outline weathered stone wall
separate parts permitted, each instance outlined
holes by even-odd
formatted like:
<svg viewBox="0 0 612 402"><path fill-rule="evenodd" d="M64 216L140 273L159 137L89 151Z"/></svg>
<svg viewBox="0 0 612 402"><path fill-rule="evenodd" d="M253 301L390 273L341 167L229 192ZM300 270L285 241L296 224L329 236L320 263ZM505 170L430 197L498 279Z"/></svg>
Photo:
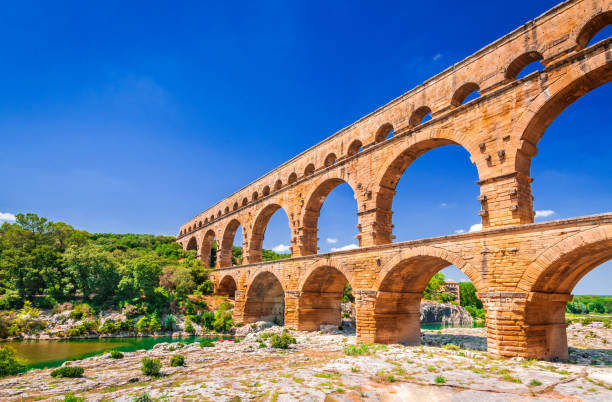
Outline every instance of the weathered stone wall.
<svg viewBox="0 0 612 402"><path fill-rule="evenodd" d="M587 47L590 37L612 21L612 1L571 0L561 4L344 129L223 200L181 226L177 240L185 249L196 249L201 259L208 262L213 239L218 241L217 268L213 274L218 292L233 292L236 299L235 319L246 322L278 315L283 308L285 325L307 329L334 322L339 311L340 283L351 282L356 300L356 323L359 340L365 341L418 343L418 302L425 286L433 274L448 265L456 265L473 281L486 308L489 352L502 356L564 357L567 353L563 309L575 284L587 272L612 257L611 214L535 224L530 172L531 159L537 154L537 144L550 123L570 104L591 90L612 80L612 38ZM398 179L414 160L431 149L455 143L466 149L478 173L483 231L393 244L392 204ZM351 185L357 205L359 250L318 255L318 213L328 194L341 182ZM292 259L260 264L264 232L271 215L281 209L287 214L292 236ZM244 266L231 267L231 249L236 231L241 225L243 232ZM528 64L539 59L546 68L517 80L516 76ZM464 104L465 96L477 90L481 97ZM432 120L421 121L430 112Z"/></svg>

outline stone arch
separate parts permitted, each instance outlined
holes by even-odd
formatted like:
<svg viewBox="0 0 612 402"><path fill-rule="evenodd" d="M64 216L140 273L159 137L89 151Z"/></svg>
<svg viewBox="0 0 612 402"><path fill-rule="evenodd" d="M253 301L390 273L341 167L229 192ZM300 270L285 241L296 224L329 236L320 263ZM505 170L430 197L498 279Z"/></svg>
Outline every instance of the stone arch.
<svg viewBox="0 0 612 402"><path fill-rule="evenodd" d="M239 207L238 202L234 202L232 209L234 211L238 210Z"/></svg>
<svg viewBox="0 0 612 402"><path fill-rule="evenodd" d="M226 206L224 210L224 214L228 214L230 211L230 210L229 206Z"/></svg>
<svg viewBox="0 0 612 402"><path fill-rule="evenodd" d="M328 154L324 161L324 167L328 167L333 165L336 163L337 157L335 153L331 153L329 154Z"/></svg>
<svg viewBox="0 0 612 402"><path fill-rule="evenodd" d="M393 125L388 122L381 125L376 132L375 137L375 142L378 143L384 141L387 137L394 129Z"/></svg>
<svg viewBox="0 0 612 402"><path fill-rule="evenodd" d="M305 177L309 176L313 174L315 170L315 167L313 163L309 163L304 170L304 175Z"/></svg>
<svg viewBox="0 0 612 402"><path fill-rule="evenodd" d="M408 127L413 128L421 124L423 120L426 116L432 112L431 109L427 106L421 106L413 111L409 119L409 123Z"/></svg>
<svg viewBox="0 0 612 402"><path fill-rule="evenodd" d="M274 187L274 191L277 191L281 189L282 187L282 182L279 178L275 183Z"/></svg>
<svg viewBox="0 0 612 402"><path fill-rule="evenodd" d="M262 194L264 197L269 195L270 193L270 188L267 184L266 187L265 185L262 191Z"/></svg>
<svg viewBox="0 0 612 402"><path fill-rule="evenodd" d="M285 291L281 282L275 274L268 270L260 270L254 277L247 288L244 308L243 323L250 323L262 320L270 321L274 320L284 322Z"/></svg>
<svg viewBox="0 0 612 402"><path fill-rule="evenodd" d="M243 207L247 205L248 205L248 200L245 196L242 201L242 205Z"/></svg>
<svg viewBox="0 0 612 402"><path fill-rule="evenodd" d="M271 203L263 208L258 214L251 229L251 238L250 236L248 255L248 264L261 262L262 258L262 250L265 231L271 217L280 209L290 218L282 206L276 203ZM290 228L292 234L293 232Z"/></svg>
<svg viewBox="0 0 612 402"><path fill-rule="evenodd" d="M219 283L215 290L215 295L227 295L230 299L235 300L235 295L237 288L237 282L233 276L228 274L223 277Z"/></svg>
<svg viewBox="0 0 612 402"><path fill-rule="evenodd" d="M203 237L202 242L200 249L200 253L199 257L204 263L206 265L213 267L213 264L211 264L213 243L217 237L215 233L212 229L209 229Z"/></svg>
<svg viewBox="0 0 612 402"><path fill-rule="evenodd" d="M321 325L328 324L337 326L341 324L341 301L345 285L349 281L346 274L341 270L332 266L324 265L313 269L304 279L300 285L300 290L298 302L298 330L311 331L318 330Z"/></svg>
<svg viewBox="0 0 612 402"><path fill-rule="evenodd" d="M512 137L520 139L519 151L515 160L515 169L528 176L530 172L531 158L536 155L538 143L551 123L568 107L581 97L602 85L612 81L612 63L607 62L603 57L599 60L595 60L591 63L584 63L581 71L573 70L538 95L525 110L515 125L512 130Z"/></svg>
<svg viewBox="0 0 612 402"><path fill-rule="evenodd" d="M238 219L234 218L227 224L223 232L222 236L220 240L221 244L220 251L218 256L219 262L217 265L220 267L228 267L232 266L232 250L236 233L241 224Z"/></svg>
<svg viewBox="0 0 612 402"><path fill-rule="evenodd" d="M576 50L581 50L587 47L590 40L601 30L612 23L612 10L608 10L597 13L593 16L581 27L576 36Z"/></svg>
<svg viewBox="0 0 612 402"><path fill-rule="evenodd" d="M374 319L375 331L374 342L385 343L400 343L417 346L420 342L420 301L429 280L442 269L451 265L455 265L460 269L473 281L476 288L480 289L479 275L466 261L456 254L439 248L424 246L402 252L385 264L378 278L376 285L377 292L374 307Z"/></svg>
<svg viewBox="0 0 612 402"><path fill-rule="evenodd" d="M198 249L197 240L195 236L192 236L187 243L186 248L186 250L195 250L197 254Z"/></svg>
<svg viewBox="0 0 612 402"><path fill-rule="evenodd" d="M474 92L480 90L479 85L473 82L468 82L463 84L455 90L450 102L451 107L457 107L463 104L467 97Z"/></svg>
<svg viewBox="0 0 612 402"><path fill-rule="evenodd" d="M439 137L434 137L428 132L417 132L407 146L399 145L392 150L392 154L386 156L387 164L382 166L379 173L374 182L376 185L374 189L376 210L376 244L384 244L392 242L392 206L397 184L408 167L417 159L424 154L436 148L447 145L460 145L470 154L470 161L474 161L474 145L466 138L453 135L448 136L442 131L438 131ZM478 165L476 165L479 177Z"/></svg>
<svg viewBox="0 0 612 402"><path fill-rule="evenodd" d="M222 212L220 209L217 213L217 218L220 218L222 216Z"/></svg>
<svg viewBox="0 0 612 402"><path fill-rule="evenodd" d="M508 66L505 73L505 79L510 80L515 80L523 69L531 63L539 61L543 59L543 57L540 52L534 51L528 51L515 58Z"/></svg>
<svg viewBox="0 0 612 402"><path fill-rule="evenodd" d="M363 145L361 141L358 139L356 139L350 144L347 150L347 154L348 156L352 156L358 153L361 149Z"/></svg>
<svg viewBox="0 0 612 402"><path fill-rule="evenodd" d="M254 191L251 198L252 198L252 201L256 201L257 200L259 196L257 191Z"/></svg>
<svg viewBox="0 0 612 402"><path fill-rule="evenodd" d="M293 172L289 175L288 180L288 184L292 184L296 182L297 180L297 174L294 172Z"/></svg>
<svg viewBox="0 0 612 402"><path fill-rule="evenodd" d="M304 211L301 219L303 232L301 243L301 255L309 255L318 253L317 239L318 233L318 220L322 206L329 193L338 186L343 183L348 183L355 195L355 190L351 184L340 178L328 178L314 188L311 192L305 199L306 201Z"/></svg>
<svg viewBox="0 0 612 402"><path fill-rule="evenodd" d="M543 251L527 268L518 285L519 289L528 292L524 304L524 321L521 328L526 356L547 359L568 359L568 351L565 316L567 302L572 298L571 291L586 274L603 263L612 259L612 224L590 229L567 238Z"/></svg>
<svg viewBox="0 0 612 402"><path fill-rule="evenodd" d="M551 293L570 293L574 287L586 274L599 265L612 258L612 225L606 225L590 229L567 238L543 251L536 258L526 269L517 285L519 289L525 291Z"/></svg>

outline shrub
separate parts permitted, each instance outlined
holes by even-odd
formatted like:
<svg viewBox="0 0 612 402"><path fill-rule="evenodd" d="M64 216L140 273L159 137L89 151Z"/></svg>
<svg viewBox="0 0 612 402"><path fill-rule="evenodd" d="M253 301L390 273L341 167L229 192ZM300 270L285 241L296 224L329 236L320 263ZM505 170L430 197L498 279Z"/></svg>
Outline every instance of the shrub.
<svg viewBox="0 0 612 402"><path fill-rule="evenodd" d="M112 350L110 353L110 357L114 359L120 359L124 357L123 353L119 351L115 350Z"/></svg>
<svg viewBox="0 0 612 402"><path fill-rule="evenodd" d="M200 342L200 347L204 348L205 347L214 347L215 345L215 343L210 340L206 339Z"/></svg>
<svg viewBox="0 0 612 402"><path fill-rule="evenodd" d="M349 345L345 346L344 350L346 354L351 356L366 355L370 354L370 351L368 345L361 343L362 344L354 345Z"/></svg>
<svg viewBox="0 0 612 402"><path fill-rule="evenodd" d="M137 321L136 326L137 331L142 333L147 331L149 327L149 323L145 315Z"/></svg>
<svg viewBox="0 0 612 402"><path fill-rule="evenodd" d="M212 324L213 328L216 332L225 332L232 328L233 322L233 315L232 310L222 310L221 306L215 315L214 323Z"/></svg>
<svg viewBox="0 0 612 402"><path fill-rule="evenodd" d="M586 326L592 323L593 320L590 318L584 318L582 321L582 325L585 326Z"/></svg>
<svg viewBox="0 0 612 402"><path fill-rule="evenodd" d="M155 359L152 359L148 357L143 357L141 361L142 365L141 369L144 374L152 377L160 375L161 364L161 360L159 358Z"/></svg>
<svg viewBox="0 0 612 402"><path fill-rule="evenodd" d="M211 330L213 329L213 323L215 319L215 313L211 311L207 311L203 312L200 318L200 320L202 324L206 329Z"/></svg>
<svg viewBox="0 0 612 402"><path fill-rule="evenodd" d="M94 314L94 309L88 304L85 303L74 306L74 309L68 314L69 318L76 319L81 319Z"/></svg>
<svg viewBox="0 0 612 402"><path fill-rule="evenodd" d="M531 386L538 386L542 384L542 382L538 380L534 380L536 379L532 380L529 384Z"/></svg>
<svg viewBox="0 0 612 402"><path fill-rule="evenodd" d="M275 334L270 338L270 346L274 348L283 349L287 349L290 344L296 344L296 339L290 335L290 333L285 329L281 335Z"/></svg>
<svg viewBox="0 0 612 402"><path fill-rule="evenodd" d="M435 382L438 384L442 384L446 382L445 378L442 376L438 376L435 378Z"/></svg>
<svg viewBox="0 0 612 402"><path fill-rule="evenodd" d="M193 334L196 332L191 320L189 319L188 318L185 322L184 331L189 333Z"/></svg>
<svg viewBox="0 0 612 402"><path fill-rule="evenodd" d="M64 402L83 402L87 399L86 398L82 397L77 397L73 394L75 393L67 393L64 398Z"/></svg>
<svg viewBox="0 0 612 402"><path fill-rule="evenodd" d="M168 314L165 319L164 322L164 329L168 331L173 331L176 322L176 318L172 314Z"/></svg>
<svg viewBox="0 0 612 402"><path fill-rule="evenodd" d="M84 368L77 366L66 366L55 369L49 374L53 377L76 378L82 377L84 372Z"/></svg>
<svg viewBox="0 0 612 402"><path fill-rule="evenodd" d="M0 347L0 377L17 374L25 369L25 365L23 361L17 358L14 349L8 346Z"/></svg>
<svg viewBox="0 0 612 402"><path fill-rule="evenodd" d="M104 334L113 333L118 332L121 328L121 323L117 323L112 320L109 319L105 321L103 325L98 328L97 332Z"/></svg>
<svg viewBox="0 0 612 402"><path fill-rule="evenodd" d="M153 400L148 393L144 393L139 396L133 399L133 402L152 402Z"/></svg>
<svg viewBox="0 0 612 402"><path fill-rule="evenodd" d="M156 332L161 331L162 327L157 316L157 312L154 312L151 316L148 323L148 330L151 332Z"/></svg>
<svg viewBox="0 0 612 402"><path fill-rule="evenodd" d="M170 364L172 367L184 366L185 364L185 359L183 355L178 354L171 357Z"/></svg>

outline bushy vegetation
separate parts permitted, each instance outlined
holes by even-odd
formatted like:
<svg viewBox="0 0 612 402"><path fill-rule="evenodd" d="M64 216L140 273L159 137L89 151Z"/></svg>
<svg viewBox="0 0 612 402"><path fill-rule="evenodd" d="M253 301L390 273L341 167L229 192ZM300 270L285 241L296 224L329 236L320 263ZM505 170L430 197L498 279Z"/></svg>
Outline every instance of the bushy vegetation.
<svg viewBox="0 0 612 402"><path fill-rule="evenodd" d="M112 350L110 353L110 357L114 359L122 359L124 356L125 355L121 352L116 350Z"/></svg>
<svg viewBox="0 0 612 402"><path fill-rule="evenodd" d="M295 344L296 340L289 332L286 328L281 335L277 334L273 334L270 338L270 347L280 349L288 349L290 344Z"/></svg>
<svg viewBox="0 0 612 402"><path fill-rule="evenodd" d="M0 377L17 374L25 370L25 363L21 360L16 357L15 350L9 346L0 347Z"/></svg>
<svg viewBox="0 0 612 402"><path fill-rule="evenodd" d="M50 374L53 377L76 378L82 377L84 372L84 368L77 366L63 366L65 367L60 367L52 371Z"/></svg>
<svg viewBox="0 0 612 402"><path fill-rule="evenodd" d="M161 367L162 366L160 358L154 359L147 357L143 357L141 361L142 365L141 369L144 374L151 377L159 376Z"/></svg>
<svg viewBox="0 0 612 402"><path fill-rule="evenodd" d="M612 314L612 296L580 295L582 296L574 296L572 301L568 302L566 308L566 313L577 314Z"/></svg>
<svg viewBox="0 0 612 402"><path fill-rule="evenodd" d="M172 355L170 362L170 366L174 367L183 366L185 365L185 359L183 355L178 354L173 356Z"/></svg>

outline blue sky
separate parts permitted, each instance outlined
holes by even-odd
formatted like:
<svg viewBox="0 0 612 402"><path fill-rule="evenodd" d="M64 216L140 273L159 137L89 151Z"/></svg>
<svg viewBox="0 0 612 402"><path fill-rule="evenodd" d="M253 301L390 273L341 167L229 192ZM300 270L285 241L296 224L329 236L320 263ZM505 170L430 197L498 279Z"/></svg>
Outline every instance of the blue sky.
<svg viewBox="0 0 612 402"><path fill-rule="evenodd" d="M0 19L0 43L3 53L0 69L0 139L3 153L0 159L0 218L19 212L31 212L93 232L100 231L175 234L180 224L254 179L555 5L555 1L516 1L511 8L504 3L413 2L251 2L232 7L216 2L129 2L24 2L5 3ZM553 219L610 211L612 203L611 135L608 115L612 89L609 84L589 93L569 108L551 125L541 142L532 168L535 210L555 212L539 219ZM416 161L402 177L394 204L397 241L465 231L478 222L476 170L460 147L447 146L434 150ZM349 187L345 184L332 192L321 210L319 238L322 252L355 244L356 205ZM611 293L611 262L591 272L575 289L575 293ZM267 249L289 244L288 220L280 210L272 219L263 244ZM461 280L460 272L449 270L449 276ZM610 36L610 26L595 40Z"/></svg>

